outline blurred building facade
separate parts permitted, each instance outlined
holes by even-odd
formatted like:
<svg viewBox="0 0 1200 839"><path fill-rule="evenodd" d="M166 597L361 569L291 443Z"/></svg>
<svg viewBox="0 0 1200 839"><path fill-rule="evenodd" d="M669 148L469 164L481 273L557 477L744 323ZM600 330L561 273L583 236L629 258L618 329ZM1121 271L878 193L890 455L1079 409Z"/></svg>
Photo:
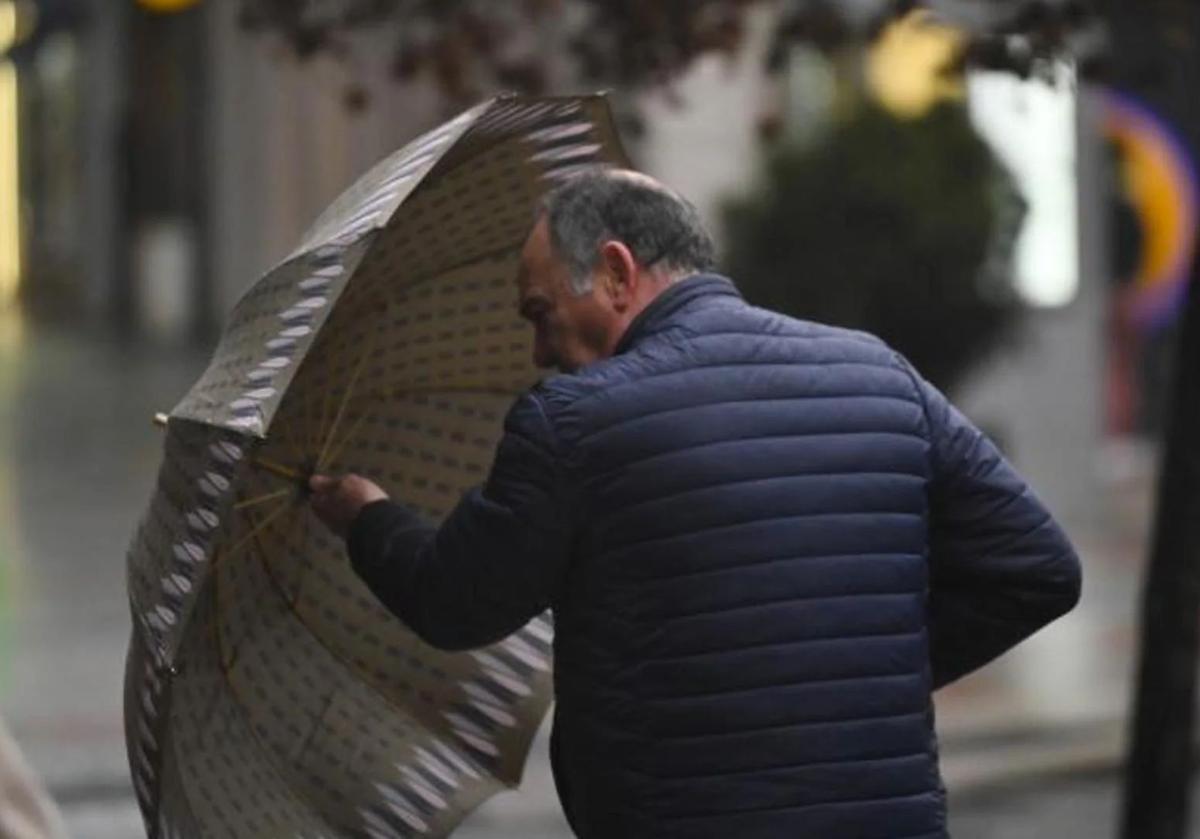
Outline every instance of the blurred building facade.
<svg viewBox="0 0 1200 839"><path fill-rule="evenodd" d="M229 308L253 279L287 253L317 213L370 164L444 116L444 106L429 86L414 84L401 92L390 76L386 43L373 50L369 35L348 64L325 56L302 62L271 37L250 35L239 26L237 2L143 3L136 0L41 0L26 8L37 34L18 54L24 248L21 295L33 307L68 314L124 338L169 343L212 340ZM352 108L352 95L370 96L370 107Z"/></svg>
<svg viewBox="0 0 1200 839"><path fill-rule="evenodd" d="M344 61L322 55L303 62L279 41L242 30L236 2L144 3L139 0L39 0L36 34L18 57L21 94L26 296L36 302L83 312L91 322L130 338L210 341L241 291L288 251L321 209L373 162L447 115L433 86L393 80L388 33L362 35ZM1106 244L1109 225L1103 103L1085 90L1076 107L1073 158L1059 161L1060 175L1075 192L1067 221L1074 270L1069 289L1049 306L1031 311L1021 340L960 395L964 403L1000 440L1067 519L1107 520L1098 493L1096 455L1105 439L1105 323L1112 272ZM748 182L757 161L761 116L782 106L799 132L820 122L837 82L822 59L801 56L785 90L766 82L760 64L772 13L764 8L753 18L748 47L738 57L707 57L669 93L654 91L636 97L650 131L634 148L641 165L692 197L715 229L719 199ZM180 11L152 11L157 4Z"/></svg>
<svg viewBox="0 0 1200 839"><path fill-rule="evenodd" d="M91 322L131 339L211 341L240 292L286 253L321 209L371 163L446 116L446 106L431 85L395 81L387 33L359 35L350 57L301 60L272 36L247 33L239 24L238 2L165 3L180 11L156 12L138 0L39 0L38 35L22 54L27 297L86 313ZM967 409L997 435L1067 521L1110 521L1102 502L1096 452L1105 449L1105 324L1111 273L1106 243L1109 222L1102 102L1085 90L1076 107L1073 157L1058 161L1059 175L1075 192L1066 222L1074 271L1069 290L1050 306L1031 310L1022 337L959 395ZM749 182L758 158L759 129L764 113L784 111L794 131L814 130L836 97L837 76L821 57L800 55L785 87L766 82L761 62L773 13L765 7L754 15L746 49L735 57L709 56L670 91L650 91L635 98L649 131L634 147L641 165L692 197L715 229L719 200ZM1014 86L1005 96L1036 98Z"/></svg>

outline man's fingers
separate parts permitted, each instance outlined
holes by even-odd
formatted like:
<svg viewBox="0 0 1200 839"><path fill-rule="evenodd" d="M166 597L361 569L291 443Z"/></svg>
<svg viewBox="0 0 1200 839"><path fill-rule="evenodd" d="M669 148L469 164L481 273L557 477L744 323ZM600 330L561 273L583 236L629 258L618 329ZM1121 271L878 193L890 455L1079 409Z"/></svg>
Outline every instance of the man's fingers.
<svg viewBox="0 0 1200 839"><path fill-rule="evenodd" d="M314 493L318 494L327 492L336 488L340 480L331 476L314 474L309 479L309 489Z"/></svg>
<svg viewBox="0 0 1200 839"><path fill-rule="evenodd" d="M384 491L371 481L354 474L348 474L335 477L317 474L310 477L308 483L311 494L309 501L312 509L319 519L335 533L344 536L351 523L366 504L389 497Z"/></svg>

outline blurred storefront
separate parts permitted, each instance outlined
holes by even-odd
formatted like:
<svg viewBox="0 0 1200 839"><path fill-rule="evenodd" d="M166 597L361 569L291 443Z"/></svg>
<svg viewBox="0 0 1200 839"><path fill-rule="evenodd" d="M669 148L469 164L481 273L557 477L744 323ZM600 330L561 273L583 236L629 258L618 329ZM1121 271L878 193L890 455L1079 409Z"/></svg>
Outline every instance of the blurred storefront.
<svg viewBox="0 0 1200 839"><path fill-rule="evenodd" d="M134 337L163 313L163 289L187 284L203 254L196 241L203 231L204 168L198 164L203 122L203 41L195 38L197 14L160 16L132 0L19 0L11 3L25 35L14 55L20 92L21 206L22 253L19 296L25 307L52 319L106 326L122 337ZM149 282L146 270L156 262L146 255L165 250L152 241L156 228L187 232L176 237L175 251L184 253ZM194 297L171 315L188 328L201 328L208 315L198 284L187 291Z"/></svg>
<svg viewBox="0 0 1200 839"><path fill-rule="evenodd" d="M320 210L372 163L445 115L443 102L424 84L400 85L392 79L387 39L357 35L352 57L344 61L325 56L303 61L271 37L249 34L239 23L239 3L187 0L0 0L0 48L11 39L10 58L0 65L0 109L11 108L20 118L0 119L6 133L0 140L0 233L21 246L4 246L0 293L48 315L86 324L128 340L172 344L212 342L223 318L243 290L292 247Z"/></svg>
<svg viewBox="0 0 1200 839"><path fill-rule="evenodd" d="M59 4L37 4L23 0L5 0L0 3L0 305L10 310L19 296L28 292L27 277L35 272L47 284L62 282L71 271L74 198L79 194L79 168L72 159L77 147L73 132L79 121L74 85L78 45L72 29L77 20L73 10Z"/></svg>

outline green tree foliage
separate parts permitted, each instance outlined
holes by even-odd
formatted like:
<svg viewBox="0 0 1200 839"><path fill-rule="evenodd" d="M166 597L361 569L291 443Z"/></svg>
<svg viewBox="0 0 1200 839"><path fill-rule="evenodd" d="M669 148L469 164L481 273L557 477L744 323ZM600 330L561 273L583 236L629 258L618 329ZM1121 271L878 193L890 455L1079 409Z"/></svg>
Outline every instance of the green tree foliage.
<svg viewBox="0 0 1200 839"><path fill-rule="evenodd" d="M726 203L723 215L727 236L727 267L752 302L796 316L869 331L889 342L941 388L952 389L973 364L993 349L1013 323L1018 307L1006 282L983 269L1009 262L992 251L1012 237L995 235L997 187L1008 179L970 125L962 107L946 103L917 121L899 120L874 105L863 105L850 120L836 126L813 145L785 141L768 152L757 193Z"/></svg>

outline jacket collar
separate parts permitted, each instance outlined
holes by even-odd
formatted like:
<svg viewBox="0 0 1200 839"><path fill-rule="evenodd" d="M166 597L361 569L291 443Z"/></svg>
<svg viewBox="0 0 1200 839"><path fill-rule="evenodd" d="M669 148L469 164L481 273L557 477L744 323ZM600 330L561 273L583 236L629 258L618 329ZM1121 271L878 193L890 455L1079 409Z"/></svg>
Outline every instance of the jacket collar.
<svg viewBox="0 0 1200 839"><path fill-rule="evenodd" d="M629 350L637 340L662 328L676 312L695 299L703 297L732 296L741 299L741 294L731 280L718 274L695 274L677 281L661 293L632 320L614 350L614 356Z"/></svg>

